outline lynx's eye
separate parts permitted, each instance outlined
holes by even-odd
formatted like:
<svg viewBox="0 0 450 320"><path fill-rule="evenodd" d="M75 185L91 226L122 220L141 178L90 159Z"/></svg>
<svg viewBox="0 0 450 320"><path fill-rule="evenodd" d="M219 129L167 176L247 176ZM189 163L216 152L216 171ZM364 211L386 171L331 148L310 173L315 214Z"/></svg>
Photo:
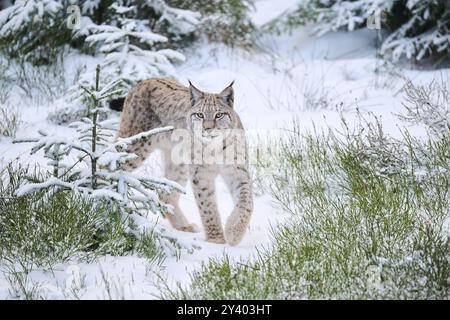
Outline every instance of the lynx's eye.
<svg viewBox="0 0 450 320"><path fill-rule="evenodd" d="M220 119L224 117L225 114L223 113L217 113L215 116L216 119Z"/></svg>
<svg viewBox="0 0 450 320"><path fill-rule="evenodd" d="M204 115L201 113L196 113L194 114L197 118L202 119L204 118Z"/></svg>

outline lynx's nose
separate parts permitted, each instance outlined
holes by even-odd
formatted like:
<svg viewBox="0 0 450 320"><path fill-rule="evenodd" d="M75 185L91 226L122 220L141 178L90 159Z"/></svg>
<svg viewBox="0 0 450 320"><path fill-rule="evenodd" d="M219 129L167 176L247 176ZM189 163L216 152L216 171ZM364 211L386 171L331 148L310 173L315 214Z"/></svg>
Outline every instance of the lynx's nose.
<svg viewBox="0 0 450 320"><path fill-rule="evenodd" d="M209 130L214 129L215 125L215 121L211 120L207 120L203 121L203 129L206 131L211 131Z"/></svg>

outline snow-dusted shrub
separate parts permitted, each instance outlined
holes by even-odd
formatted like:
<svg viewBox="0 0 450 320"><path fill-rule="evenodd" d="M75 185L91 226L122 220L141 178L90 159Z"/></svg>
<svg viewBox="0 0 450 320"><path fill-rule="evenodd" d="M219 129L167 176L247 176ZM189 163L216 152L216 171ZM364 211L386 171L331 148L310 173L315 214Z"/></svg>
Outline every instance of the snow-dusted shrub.
<svg viewBox="0 0 450 320"><path fill-rule="evenodd" d="M63 191L54 194L49 197L45 197L42 192L31 194L24 197L14 197L14 194L6 194L2 193L2 197L7 196L12 197L0 204L2 212L0 218L2 227L0 232L2 236L0 241L2 249L0 253L0 261L9 260L13 263L18 262L29 263L30 270L36 266L47 266L60 261L64 261L77 253L85 252L88 256L91 247L98 245L105 240L96 239L101 233L102 226L106 225L106 220L111 214L109 206L98 206L94 208L88 201L69 192ZM116 237L120 237L118 232ZM104 253L109 252L105 249Z"/></svg>
<svg viewBox="0 0 450 320"><path fill-rule="evenodd" d="M375 115L371 114L364 116L358 111L356 124L352 126L346 122L341 114L341 121L343 125L343 130L332 135L333 140L340 143L347 148L346 152L356 155L353 161L363 167L370 168L375 174L383 177L400 174L406 172L410 164L408 157L407 146L385 133L383 129L381 119Z"/></svg>
<svg viewBox="0 0 450 320"><path fill-rule="evenodd" d="M130 251L135 244L136 238L128 232L128 221L121 220L119 210L105 202L94 206L90 200L69 190L61 190L47 196L44 189L20 197L16 196L17 190L22 186L33 181L39 181L44 179L48 176L40 172L36 168L33 173L29 168L11 164L0 171L0 265L14 267L15 272L27 274L36 267L51 267L53 264L75 258L91 259L103 254L111 254L118 255Z"/></svg>
<svg viewBox="0 0 450 320"><path fill-rule="evenodd" d="M53 58L52 64L35 66L27 60L27 57L20 57L11 61L9 68L9 72L11 80L18 89L22 100L29 105L42 105L54 101L64 95L67 90L66 81L64 74L64 52L62 51Z"/></svg>
<svg viewBox="0 0 450 320"><path fill-rule="evenodd" d="M8 99L9 99L10 95L10 89L12 85L11 82L12 80L10 74L8 74L8 63L2 59L4 57L0 57L0 104L5 104Z"/></svg>
<svg viewBox="0 0 450 320"><path fill-rule="evenodd" d="M0 136L9 137L15 137L19 126L21 122L21 118L18 110L13 107L9 105L0 105Z"/></svg>
<svg viewBox="0 0 450 320"><path fill-rule="evenodd" d="M266 26L270 30L285 31L310 22L315 22L315 32L318 36L331 31L343 30L350 31L367 27L368 23L372 28L379 22L382 29L389 31L389 35L383 40L381 47L381 53L389 57L395 62L402 58L411 59L417 61L427 58L437 58L449 61L450 57L450 5L448 1L433 0L429 1L407 0L305 0L286 12Z"/></svg>
<svg viewBox="0 0 450 320"><path fill-rule="evenodd" d="M450 131L450 87L447 80L442 79L437 81L433 81L426 85L416 85L409 81L407 83L405 87L406 99L404 103L405 111L399 115L400 119L410 123L425 125L432 135L448 134Z"/></svg>
<svg viewBox="0 0 450 320"><path fill-rule="evenodd" d="M58 125L67 125L73 122L78 121L84 118L89 116L88 110L82 105L69 105L70 106L63 107L49 113L47 119L52 122ZM109 113L101 112L99 115L99 120L102 121L107 119ZM104 109L100 111L105 111Z"/></svg>
<svg viewBox="0 0 450 320"><path fill-rule="evenodd" d="M255 28L247 14L254 5L254 0L200 0L196 1L182 0L169 0L172 5L202 13L199 26L197 29L197 35L206 35L209 41L222 42L231 46L250 46L253 42L253 32Z"/></svg>

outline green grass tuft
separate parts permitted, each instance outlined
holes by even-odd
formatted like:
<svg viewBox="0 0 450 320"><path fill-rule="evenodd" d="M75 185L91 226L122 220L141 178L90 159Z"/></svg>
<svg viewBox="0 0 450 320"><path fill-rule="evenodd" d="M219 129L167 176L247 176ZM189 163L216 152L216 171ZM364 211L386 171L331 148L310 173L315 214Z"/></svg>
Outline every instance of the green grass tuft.
<svg viewBox="0 0 450 320"><path fill-rule="evenodd" d="M15 191L26 181L38 181L43 179L42 175L38 173L30 174L28 168L15 168L8 166L2 173L3 178L0 185L0 264L6 264L13 267L13 271L28 273L37 267L47 269L60 262L66 262L72 259L80 259L90 261L102 255L124 255L136 251L146 257L151 262L163 260L162 248L157 247L153 232L145 234L138 238L131 232L132 228L131 218L126 219L120 214L118 209L107 203L93 206L91 202L82 196L66 190L61 190L50 194L39 191L20 197L15 196Z"/></svg>
<svg viewBox="0 0 450 320"><path fill-rule="evenodd" d="M179 299L425 299L449 299L450 286L450 240L445 225L450 213L450 132L423 140L416 139L405 131L405 139L399 141L385 135L378 121L372 119L354 130L347 127L339 135L335 131L303 135L298 129L291 132L288 139L277 141L277 150L271 159L262 159L264 170L268 170L268 163L274 163L267 186L281 208L291 213L292 218L274 230L274 245L246 261L231 261L228 257L211 260L191 275L191 286L164 289L164 297Z"/></svg>

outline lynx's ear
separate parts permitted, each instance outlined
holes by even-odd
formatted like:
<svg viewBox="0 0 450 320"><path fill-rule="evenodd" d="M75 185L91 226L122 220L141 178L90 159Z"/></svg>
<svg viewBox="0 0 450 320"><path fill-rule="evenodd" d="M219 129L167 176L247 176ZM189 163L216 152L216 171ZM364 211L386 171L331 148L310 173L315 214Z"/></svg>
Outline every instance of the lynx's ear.
<svg viewBox="0 0 450 320"><path fill-rule="evenodd" d="M204 93L193 85L189 79L189 84L190 96L191 106L193 106L198 103L198 101L204 97Z"/></svg>
<svg viewBox="0 0 450 320"><path fill-rule="evenodd" d="M232 81L229 86L226 87L219 95L219 96L223 101L225 103L232 108L233 108L234 102L234 92L233 87L234 81Z"/></svg>

